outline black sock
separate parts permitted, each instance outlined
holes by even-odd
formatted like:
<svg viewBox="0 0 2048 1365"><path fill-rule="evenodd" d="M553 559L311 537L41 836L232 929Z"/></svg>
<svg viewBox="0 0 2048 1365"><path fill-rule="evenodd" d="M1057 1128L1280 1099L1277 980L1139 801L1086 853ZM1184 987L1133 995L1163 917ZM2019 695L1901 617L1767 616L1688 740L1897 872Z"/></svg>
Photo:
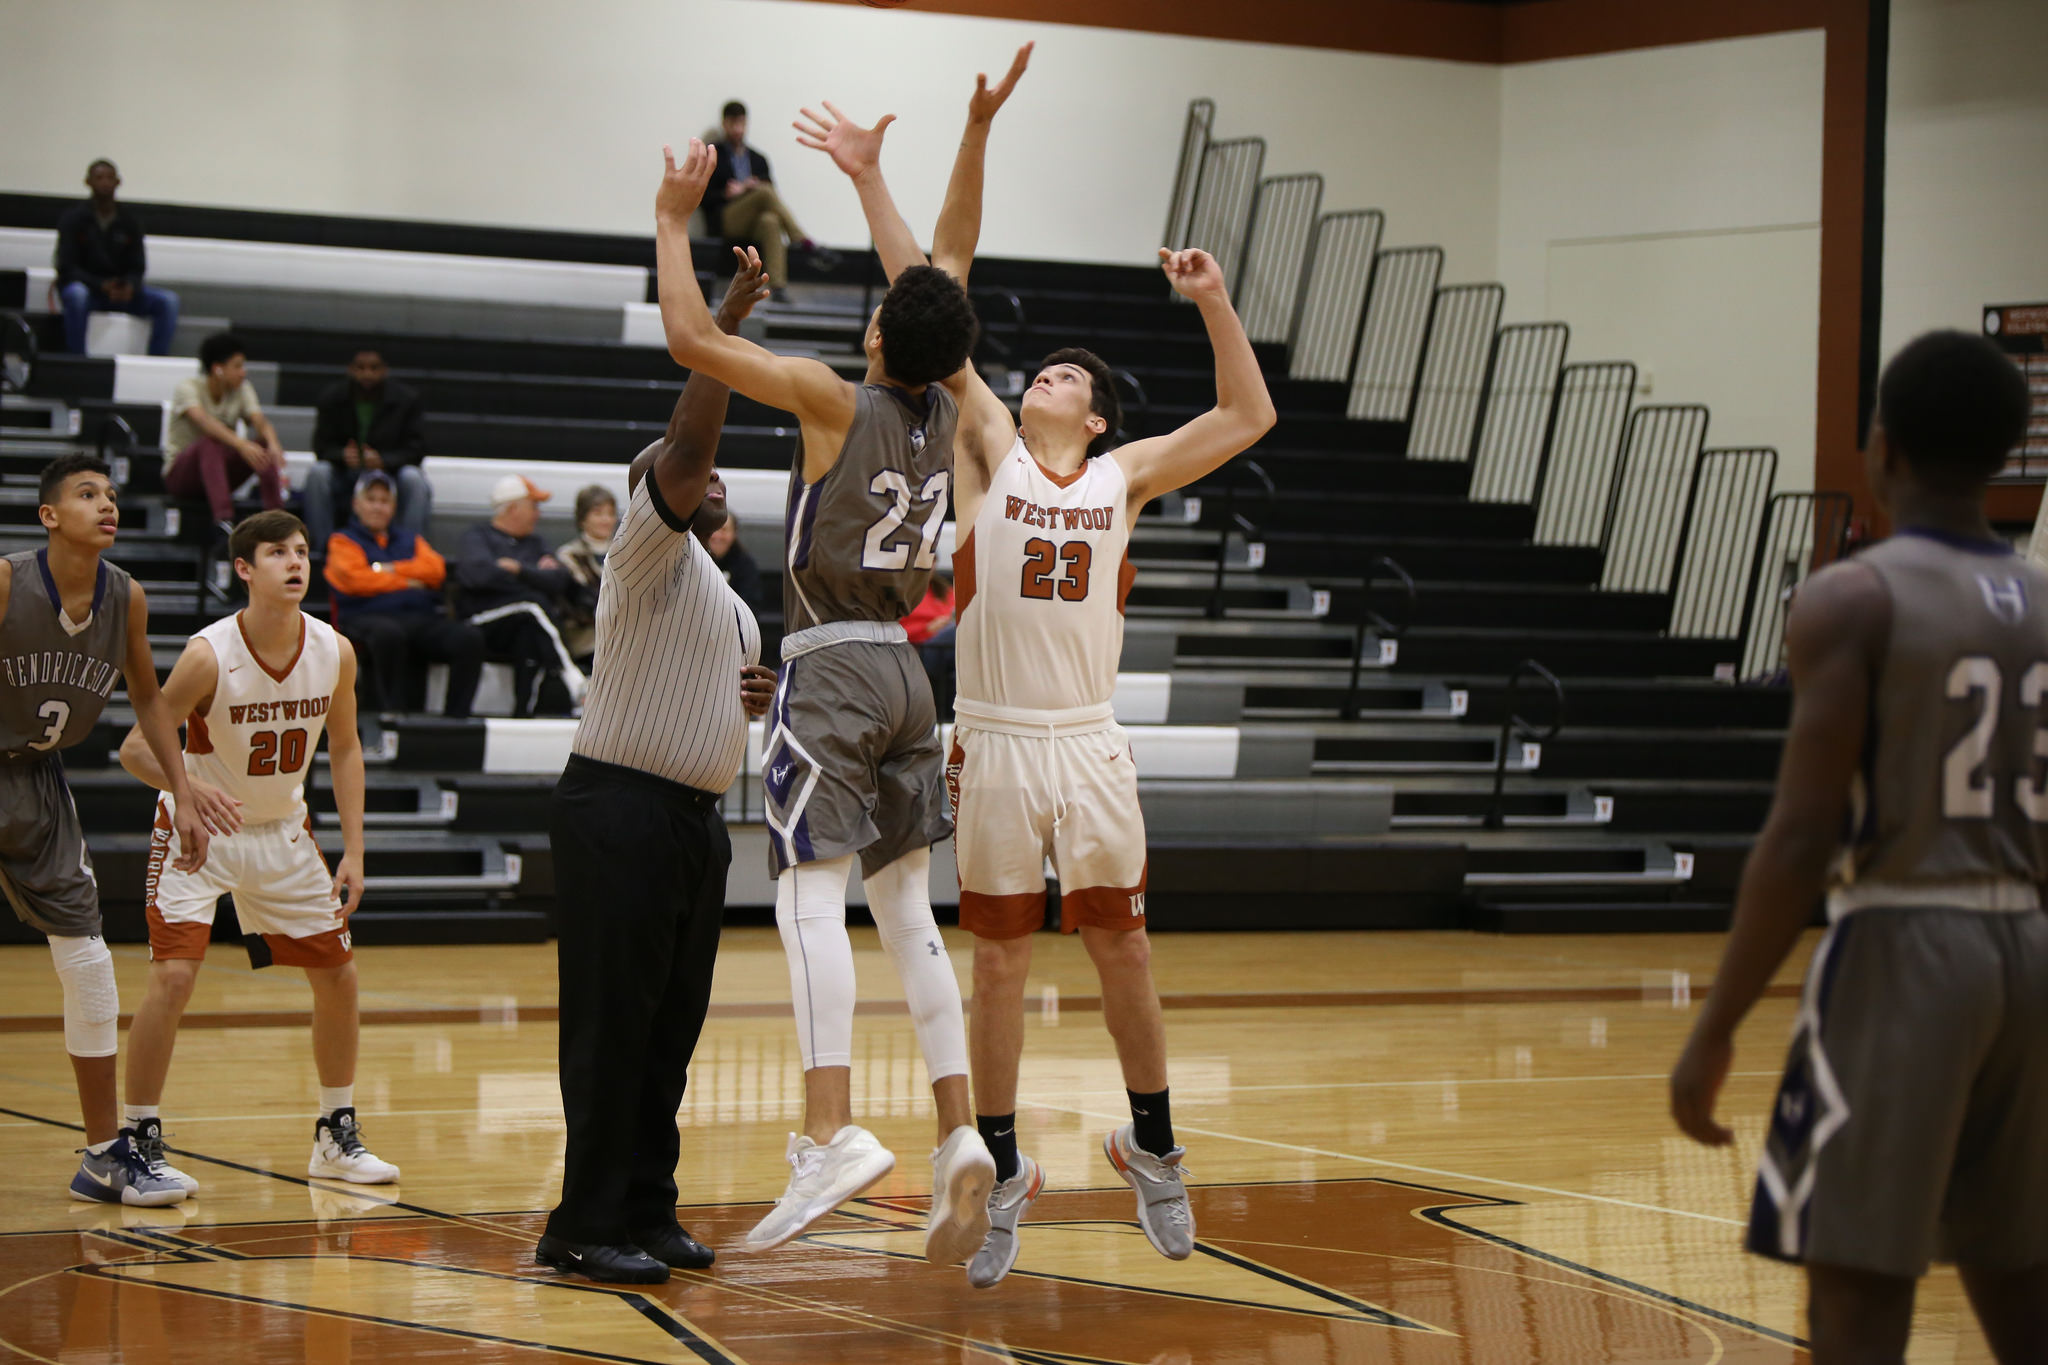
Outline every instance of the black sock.
<svg viewBox="0 0 2048 1365"><path fill-rule="evenodd" d="M1003 1115L976 1115L977 1129L995 1160L997 1181L1007 1180L1016 1176L1021 1169L1015 1132L1015 1112Z"/></svg>
<svg viewBox="0 0 2048 1365"><path fill-rule="evenodd" d="M1139 1148L1155 1156L1164 1156L1174 1148L1168 1089L1149 1094L1127 1090L1134 1129L1134 1141Z"/></svg>

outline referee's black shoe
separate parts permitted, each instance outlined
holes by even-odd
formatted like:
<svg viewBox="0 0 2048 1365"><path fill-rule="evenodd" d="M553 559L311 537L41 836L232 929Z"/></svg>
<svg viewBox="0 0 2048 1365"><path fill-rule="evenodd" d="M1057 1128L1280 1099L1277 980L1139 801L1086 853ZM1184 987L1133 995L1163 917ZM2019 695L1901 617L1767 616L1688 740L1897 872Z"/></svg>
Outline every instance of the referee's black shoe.
<svg viewBox="0 0 2048 1365"><path fill-rule="evenodd" d="M668 1267L634 1246L579 1245L549 1234L542 1236L535 1249L535 1260L540 1264L596 1281L611 1283L659 1284L671 1278Z"/></svg>
<svg viewBox="0 0 2048 1365"><path fill-rule="evenodd" d="M653 1259L676 1269L695 1270L709 1268L715 1261L715 1252L695 1239L687 1230L675 1223L632 1235L633 1244Z"/></svg>

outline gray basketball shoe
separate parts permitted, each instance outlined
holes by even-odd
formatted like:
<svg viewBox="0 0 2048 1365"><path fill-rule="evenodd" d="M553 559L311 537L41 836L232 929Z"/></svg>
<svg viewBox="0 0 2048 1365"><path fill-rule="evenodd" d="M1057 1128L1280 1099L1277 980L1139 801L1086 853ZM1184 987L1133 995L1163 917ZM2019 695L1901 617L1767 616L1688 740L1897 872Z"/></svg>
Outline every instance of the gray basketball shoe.
<svg viewBox="0 0 2048 1365"><path fill-rule="evenodd" d="M1044 1176L1042 1169L1031 1157L1019 1153L1019 1172L1008 1180L997 1183L989 1194L987 1205L990 1228L981 1248L969 1264L967 1272L970 1284L977 1288L991 1287L1000 1282L1012 1269L1019 1253L1018 1227L1024 1216L1043 1188Z"/></svg>
<svg viewBox="0 0 2048 1365"><path fill-rule="evenodd" d="M124 1134L99 1154L84 1150L80 1167L69 1186L70 1195L74 1200L152 1207L179 1203L187 1198L187 1190L175 1181L153 1174Z"/></svg>
<svg viewBox="0 0 2048 1365"><path fill-rule="evenodd" d="M1195 1234L1194 1221L1182 1175L1185 1148L1177 1146L1163 1156L1154 1156L1135 1145L1132 1125L1127 1124L1104 1136L1104 1150L1114 1169L1137 1194L1139 1223L1154 1248L1169 1259L1184 1260L1191 1255Z"/></svg>

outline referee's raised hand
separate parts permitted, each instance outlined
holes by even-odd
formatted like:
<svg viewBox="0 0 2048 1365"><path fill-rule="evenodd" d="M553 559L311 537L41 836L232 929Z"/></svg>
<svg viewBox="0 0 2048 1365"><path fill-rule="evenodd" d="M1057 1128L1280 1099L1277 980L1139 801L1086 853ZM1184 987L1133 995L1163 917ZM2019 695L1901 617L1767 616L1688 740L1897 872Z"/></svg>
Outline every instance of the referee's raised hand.
<svg viewBox="0 0 2048 1365"><path fill-rule="evenodd" d="M769 297L771 284L756 248L735 246L736 272L717 311L715 320L720 329L729 333L737 333L738 326L758 304Z"/></svg>

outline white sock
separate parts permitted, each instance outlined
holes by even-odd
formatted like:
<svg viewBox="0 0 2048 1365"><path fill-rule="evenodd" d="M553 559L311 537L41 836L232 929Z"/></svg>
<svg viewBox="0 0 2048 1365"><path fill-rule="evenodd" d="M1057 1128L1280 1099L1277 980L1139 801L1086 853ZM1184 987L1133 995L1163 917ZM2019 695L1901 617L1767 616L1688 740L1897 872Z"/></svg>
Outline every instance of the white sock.
<svg viewBox="0 0 2048 1365"><path fill-rule="evenodd" d="M95 1144L87 1144L84 1150L88 1153L96 1156L105 1154L118 1138Z"/></svg>
<svg viewBox="0 0 2048 1365"><path fill-rule="evenodd" d="M125 1104L122 1127L131 1129L139 1127L142 1121L150 1119L160 1119L158 1105Z"/></svg>
<svg viewBox="0 0 2048 1365"><path fill-rule="evenodd" d="M930 1081L969 1073L961 991L931 908L929 889L930 850L920 849L903 856L863 882L869 907L905 994Z"/></svg>
<svg viewBox="0 0 2048 1365"><path fill-rule="evenodd" d="M318 1089L322 1117L331 1118L338 1109L353 1107L353 1084L335 1087L322 1086Z"/></svg>
<svg viewBox="0 0 2048 1365"><path fill-rule="evenodd" d="M845 924L846 885L855 858L851 855L790 867L778 877L776 917L789 968L793 1005L804 1069L850 1065L855 986L852 951Z"/></svg>

